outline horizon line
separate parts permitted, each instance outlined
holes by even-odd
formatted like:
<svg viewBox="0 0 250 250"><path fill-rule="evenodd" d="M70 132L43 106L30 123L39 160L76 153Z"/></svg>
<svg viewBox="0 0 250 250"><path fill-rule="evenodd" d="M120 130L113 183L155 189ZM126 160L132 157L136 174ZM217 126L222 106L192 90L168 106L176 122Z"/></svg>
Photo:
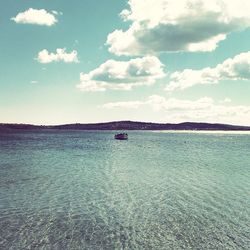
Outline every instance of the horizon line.
<svg viewBox="0 0 250 250"><path fill-rule="evenodd" d="M161 125L171 125L190 124L188 123L195 124L200 124L219 125L234 126L250 128L250 125L229 124L228 123L208 122L200 122L188 121L176 123L168 122L161 122L145 121L125 120L113 120L111 121L91 122L82 123L80 122L67 123L57 124L41 124L17 122L12 123L6 122L0 122L0 125L24 125L33 126L46 127L50 127L70 125L96 125L100 124L117 123L127 122L136 123L158 124Z"/></svg>

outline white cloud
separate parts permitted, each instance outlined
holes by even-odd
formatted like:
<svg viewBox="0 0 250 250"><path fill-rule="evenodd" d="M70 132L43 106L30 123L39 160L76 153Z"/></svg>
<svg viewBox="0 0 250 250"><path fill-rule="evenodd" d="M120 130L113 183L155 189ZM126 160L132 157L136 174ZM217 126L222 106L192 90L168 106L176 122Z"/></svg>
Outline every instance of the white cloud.
<svg viewBox="0 0 250 250"><path fill-rule="evenodd" d="M113 108L138 108L141 106L148 105L156 111L165 110L173 110L177 111L182 110L189 110L206 109L212 106L214 102L212 98L204 97L195 101L184 100L180 100L173 98L166 99L166 98L161 96L155 95L151 95L153 96L148 97L148 99L144 101L138 101L118 102L108 103L103 105L104 108L112 109Z"/></svg>
<svg viewBox="0 0 250 250"><path fill-rule="evenodd" d="M142 1L136 0L128 0L129 8L122 11L121 16L124 20L133 22L127 31L117 30L108 35L107 42L110 52L120 55L136 55L153 54L157 52L192 51L211 51L215 49L220 41L224 40L228 34L234 31L244 29L250 26L250 17L249 13L250 5L250 0L171 0L146 0Z"/></svg>
<svg viewBox="0 0 250 250"><path fill-rule="evenodd" d="M57 23L56 15L59 15L59 13L55 11L52 11L51 13L44 9L37 9L29 8L29 9L23 12L18 13L15 17L10 18L17 23L26 24L33 24L40 25L51 26Z"/></svg>
<svg viewBox="0 0 250 250"><path fill-rule="evenodd" d="M250 51L248 52L239 54L233 58L229 58L222 63L213 68L209 68L209 67L199 70L186 69L180 72L175 72L170 76L171 80L167 86L165 90L168 91L172 91L178 89L182 90L191 87L195 85L206 84L216 84L220 82L218 81L225 80L250 80Z"/></svg>
<svg viewBox="0 0 250 250"><path fill-rule="evenodd" d="M141 101L116 102L103 104L105 105L101 106L106 109L125 109L123 108L132 109L146 109L150 118L150 110L155 113L159 113L159 120L170 123L191 121L196 122L226 123L231 124L235 124L250 125L250 106L246 106L240 105L234 106L228 103L229 98L224 104L220 101L216 102L212 98L208 97L204 97L197 100L182 100L174 98L170 98L168 99L164 97L156 95L154 95L147 98L147 100Z"/></svg>
<svg viewBox="0 0 250 250"><path fill-rule="evenodd" d="M33 84L37 84L39 82L36 80L31 80L30 83Z"/></svg>
<svg viewBox="0 0 250 250"><path fill-rule="evenodd" d="M232 100L230 98L226 98L223 100L219 102L223 104L231 103Z"/></svg>
<svg viewBox="0 0 250 250"><path fill-rule="evenodd" d="M59 12L55 10L52 10L54 11L50 11L55 15L63 15L63 13L61 12Z"/></svg>
<svg viewBox="0 0 250 250"><path fill-rule="evenodd" d="M77 63L79 62L77 52L76 50L71 51L73 52L67 53L65 48L58 48L56 51L56 53L50 53L45 49L39 52L37 58L35 59L39 62L44 64L53 62L57 62L61 61L67 63Z"/></svg>
<svg viewBox="0 0 250 250"><path fill-rule="evenodd" d="M156 80L164 77L165 75L163 68L163 65L157 57L151 56L147 56L147 57L132 59L128 61L121 61L109 60L102 64L97 68L93 70L88 73L80 73L80 79L81 83L77 86L80 90L85 91L104 91L108 89L117 90L131 90L134 86L150 85L154 84Z"/></svg>
<svg viewBox="0 0 250 250"><path fill-rule="evenodd" d="M127 102L117 102L104 104L102 107L107 109L120 108L137 109L144 104L144 102L138 101L131 101Z"/></svg>

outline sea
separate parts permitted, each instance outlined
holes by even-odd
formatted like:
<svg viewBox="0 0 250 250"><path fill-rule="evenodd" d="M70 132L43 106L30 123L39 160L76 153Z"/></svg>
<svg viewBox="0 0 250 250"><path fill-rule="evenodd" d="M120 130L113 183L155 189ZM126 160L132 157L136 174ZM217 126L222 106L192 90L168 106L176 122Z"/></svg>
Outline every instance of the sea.
<svg viewBox="0 0 250 250"><path fill-rule="evenodd" d="M51 249L55 250L72 249L212 249L250 249L250 132L219 132L155 131L128 131L129 140L125 141L114 140L115 131L38 130L0 130L0 250Z"/></svg>

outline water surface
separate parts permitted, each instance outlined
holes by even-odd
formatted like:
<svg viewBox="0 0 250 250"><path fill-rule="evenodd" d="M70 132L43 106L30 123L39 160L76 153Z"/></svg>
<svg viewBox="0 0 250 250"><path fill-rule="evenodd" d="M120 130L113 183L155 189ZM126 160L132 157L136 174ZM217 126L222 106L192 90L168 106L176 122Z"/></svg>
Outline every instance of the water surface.
<svg viewBox="0 0 250 250"><path fill-rule="evenodd" d="M209 134L171 132L169 133L134 131L129 133L129 141L118 141L113 139L114 132L58 131L4 131L0 132L0 249L204 249L250 249L250 134L217 133Z"/></svg>

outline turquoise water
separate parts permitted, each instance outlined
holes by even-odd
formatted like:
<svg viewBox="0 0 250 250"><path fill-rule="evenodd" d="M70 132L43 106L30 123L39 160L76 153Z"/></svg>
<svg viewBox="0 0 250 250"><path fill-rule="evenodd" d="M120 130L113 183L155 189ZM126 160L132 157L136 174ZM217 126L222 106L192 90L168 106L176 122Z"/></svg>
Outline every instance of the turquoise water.
<svg viewBox="0 0 250 250"><path fill-rule="evenodd" d="M118 141L113 139L114 132L58 131L45 131L40 132L24 131L0 132L0 249L143 249L250 249L250 134L207 134L191 133L129 132L129 141Z"/></svg>

